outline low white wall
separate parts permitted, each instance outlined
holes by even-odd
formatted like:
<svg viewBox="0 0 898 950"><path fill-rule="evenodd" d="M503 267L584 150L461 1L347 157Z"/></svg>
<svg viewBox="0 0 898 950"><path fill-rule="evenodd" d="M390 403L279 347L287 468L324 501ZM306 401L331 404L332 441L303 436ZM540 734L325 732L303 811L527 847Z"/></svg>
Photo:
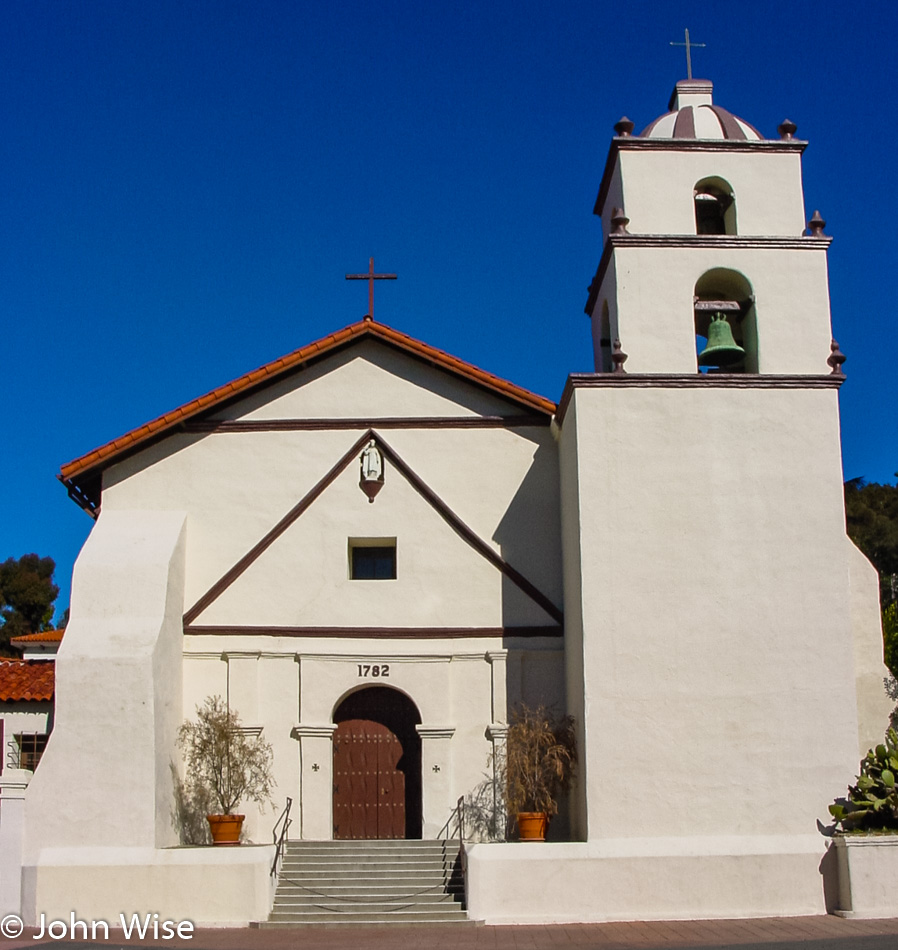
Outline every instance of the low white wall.
<svg viewBox="0 0 898 950"><path fill-rule="evenodd" d="M720 918L809 915L826 913L820 864L826 847L819 835L796 836L620 839L591 843L559 844L545 843L476 844L469 849L467 867L468 917L491 924L514 923L556 923L631 920Z"/></svg>
<svg viewBox="0 0 898 950"><path fill-rule="evenodd" d="M267 919L273 902L274 881L270 874L274 845L231 848L47 848L42 851L38 865L26 868L23 879L27 924L36 925L43 913L48 921L55 919L69 920L73 911L78 919L105 920L111 927L120 925L121 913L129 921L133 915L159 914L159 920L190 921L199 926L204 924L244 926L249 922Z"/></svg>
<svg viewBox="0 0 898 950"><path fill-rule="evenodd" d="M33 773L27 770L5 769L0 780L0 915L19 912L21 901L21 876L24 823L25 794Z"/></svg>
<svg viewBox="0 0 898 950"><path fill-rule="evenodd" d="M839 916L863 918L889 918L898 916L898 835L872 835L868 836L839 836L834 839L838 861L839 909L835 911Z"/></svg>

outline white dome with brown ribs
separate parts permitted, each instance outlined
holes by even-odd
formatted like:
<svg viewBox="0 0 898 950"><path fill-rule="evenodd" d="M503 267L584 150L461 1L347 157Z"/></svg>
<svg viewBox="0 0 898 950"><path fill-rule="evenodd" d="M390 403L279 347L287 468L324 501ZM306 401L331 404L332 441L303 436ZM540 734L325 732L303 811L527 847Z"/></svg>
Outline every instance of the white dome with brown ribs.
<svg viewBox="0 0 898 950"><path fill-rule="evenodd" d="M710 81L701 79L679 80L672 94L667 113L657 118L639 134L643 138L666 139L721 140L761 141L765 138L752 125L719 106L714 105L712 99L713 86Z"/></svg>

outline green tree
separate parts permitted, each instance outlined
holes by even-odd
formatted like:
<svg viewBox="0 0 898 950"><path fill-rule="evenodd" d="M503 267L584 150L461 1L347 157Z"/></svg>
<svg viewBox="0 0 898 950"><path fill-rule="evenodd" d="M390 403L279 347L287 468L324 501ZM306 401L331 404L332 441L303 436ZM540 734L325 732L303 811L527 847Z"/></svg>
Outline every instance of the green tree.
<svg viewBox="0 0 898 950"><path fill-rule="evenodd" d="M898 485L887 485L867 482L861 477L845 482L845 496L847 531L852 540L869 559L880 574L881 603L886 606L898 600Z"/></svg>
<svg viewBox="0 0 898 950"><path fill-rule="evenodd" d="M882 612L884 647L884 656L885 662L892 674L898 680L898 602L893 602L885 607Z"/></svg>
<svg viewBox="0 0 898 950"><path fill-rule="evenodd" d="M18 559L10 558L0 565L0 654L13 655L9 643L10 638L51 628L55 601L60 589L53 581L55 563L51 557L41 557L34 553L24 555Z"/></svg>

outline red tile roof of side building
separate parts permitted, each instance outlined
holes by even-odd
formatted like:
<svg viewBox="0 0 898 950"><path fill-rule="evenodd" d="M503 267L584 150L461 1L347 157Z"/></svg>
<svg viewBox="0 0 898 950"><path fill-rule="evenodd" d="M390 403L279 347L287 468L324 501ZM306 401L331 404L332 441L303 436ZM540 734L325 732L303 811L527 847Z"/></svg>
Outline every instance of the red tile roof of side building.
<svg viewBox="0 0 898 950"><path fill-rule="evenodd" d="M0 701L5 702L38 701L48 701L53 699L55 678L55 663L51 660L0 660Z"/></svg>
<svg viewBox="0 0 898 950"><path fill-rule="evenodd" d="M43 631L11 638L10 643L14 645L38 642L50 643L61 642L66 628Z"/></svg>
<svg viewBox="0 0 898 950"><path fill-rule="evenodd" d="M557 408L555 403L547 399L383 324L367 318L298 349L203 395L62 466L59 477L75 500L83 506L84 486L78 483L93 477L122 456L165 434L183 422L218 408L236 397L245 395L312 361L317 360L353 342L368 337L390 345L540 414L552 416Z"/></svg>

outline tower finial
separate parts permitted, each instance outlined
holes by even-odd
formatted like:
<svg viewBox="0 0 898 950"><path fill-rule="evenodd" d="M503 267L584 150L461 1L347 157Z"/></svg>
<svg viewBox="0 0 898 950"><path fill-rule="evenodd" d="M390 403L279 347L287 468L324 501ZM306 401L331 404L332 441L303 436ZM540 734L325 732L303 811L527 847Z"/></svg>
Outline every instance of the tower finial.
<svg viewBox="0 0 898 950"><path fill-rule="evenodd" d="M707 45L703 43L697 43L691 42L688 28L684 30L685 38L685 43L675 42L670 42L670 46L684 46L686 51L687 69L687 78L691 80L693 78L692 74L691 51L692 47L699 48L703 48Z"/></svg>

